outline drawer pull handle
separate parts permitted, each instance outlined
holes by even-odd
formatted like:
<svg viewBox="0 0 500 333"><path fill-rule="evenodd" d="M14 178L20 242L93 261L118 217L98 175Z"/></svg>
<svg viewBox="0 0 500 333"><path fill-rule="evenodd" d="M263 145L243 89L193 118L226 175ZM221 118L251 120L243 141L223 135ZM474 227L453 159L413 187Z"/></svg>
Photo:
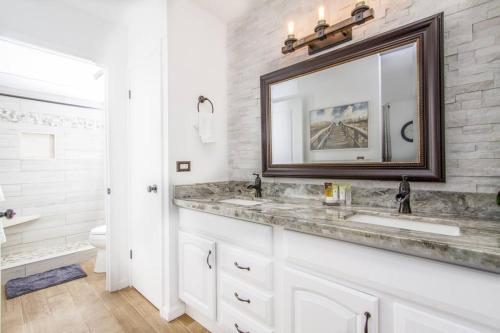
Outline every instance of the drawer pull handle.
<svg viewBox="0 0 500 333"><path fill-rule="evenodd" d="M249 304L250 304L251 300L250 302L250 299L244 299L240 298L237 292L235 292L234 295L237 300L241 302L245 302Z"/></svg>
<svg viewBox="0 0 500 333"><path fill-rule="evenodd" d="M236 329L238 333L250 333L250 331L242 331L239 327L237 323L235 323L234 326Z"/></svg>
<svg viewBox="0 0 500 333"><path fill-rule="evenodd" d="M212 253L212 252L213 251L209 250L206 261L209 268L210 269L212 269L212 267L209 262L209 259Z"/></svg>
<svg viewBox="0 0 500 333"><path fill-rule="evenodd" d="M365 312L364 315L366 319L365 318L365 322L364 333L368 333L368 321L371 317L371 314L369 312Z"/></svg>
<svg viewBox="0 0 500 333"><path fill-rule="evenodd" d="M245 267L241 266L236 262L234 262L235 267L236 267L241 270L245 270L250 271L250 267Z"/></svg>

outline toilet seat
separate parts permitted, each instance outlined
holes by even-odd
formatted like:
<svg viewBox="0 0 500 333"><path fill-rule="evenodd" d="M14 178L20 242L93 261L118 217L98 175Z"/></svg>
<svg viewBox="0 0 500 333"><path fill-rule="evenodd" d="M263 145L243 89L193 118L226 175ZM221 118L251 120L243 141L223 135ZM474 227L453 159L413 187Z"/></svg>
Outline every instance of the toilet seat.
<svg viewBox="0 0 500 333"><path fill-rule="evenodd" d="M90 242L94 247L99 248L105 248L106 244L106 235L95 235L91 234L89 238Z"/></svg>
<svg viewBox="0 0 500 333"><path fill-rule="evenodd" d="M101 225L91 229L90 234L93 235L106 235L106 225Z"/></svg>

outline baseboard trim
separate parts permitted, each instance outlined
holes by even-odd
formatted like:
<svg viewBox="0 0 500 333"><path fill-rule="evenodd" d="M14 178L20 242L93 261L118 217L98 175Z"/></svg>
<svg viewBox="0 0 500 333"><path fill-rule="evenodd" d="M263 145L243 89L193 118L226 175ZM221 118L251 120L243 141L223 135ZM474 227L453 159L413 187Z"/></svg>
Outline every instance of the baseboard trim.
<svg viewBox="0 0 500 333"><path fill-rule="evenodd" d="M181 316L185 313L186 309L186 307L184 303L180 301L178 301L178 302L171 306L163 306L160 311L160 313L161 317L168 321L171 321Z"/></svg>
<svg viewBox="0 0 500 333"><path fill-rule="evenodd" d="M217 319L210 319L208 318L203 314L197 310L193 308L188 305L186 305L186 314L196 321L206 329L211 332L220 332L225 331L221 325L220 326L216 320Z"/></svg>

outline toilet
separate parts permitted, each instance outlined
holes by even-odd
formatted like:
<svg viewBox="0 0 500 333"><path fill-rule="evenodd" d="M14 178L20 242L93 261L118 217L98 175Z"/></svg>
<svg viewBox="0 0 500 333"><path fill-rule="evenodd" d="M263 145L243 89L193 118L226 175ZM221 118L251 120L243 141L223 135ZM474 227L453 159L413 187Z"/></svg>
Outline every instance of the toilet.
<svg viewBox="0 0 500 333"><path fill-rule="evenodd" d="M97 255L94 270L94 272L99 273L106 273L106 225L101 225L94 228L90 230L89 240L90 244L97 248Z"/></svg>

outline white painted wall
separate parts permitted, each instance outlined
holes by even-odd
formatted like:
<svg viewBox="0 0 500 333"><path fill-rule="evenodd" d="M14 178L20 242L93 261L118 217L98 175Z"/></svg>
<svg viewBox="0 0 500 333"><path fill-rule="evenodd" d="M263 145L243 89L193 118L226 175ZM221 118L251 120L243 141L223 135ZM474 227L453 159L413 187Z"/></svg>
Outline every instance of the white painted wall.
<svg viewBox="0 0 500 333"><path fill-rule="evenodd" d="M170 166L173 167L170 176L173 184L188 183L204 181L226 180L228 176L227 165L226 100L226 28L223 22L191 1L171 0L169 4L169 34L168 38L169 60L169 108ZM216 142L207 144L201 142L197 131L193 126L197 119L197 101L199 94L208 97L214 103L215 111L215 134ZM191 173L176 173L174 169L176 160L192 160ZM200 106L201 110L209 106L205 103Z"/></svg>
<svg viewBox="0 0 500 333"><path fill-rule="evenodd" d="M168 0L168 154L167 165L170 190L177 184L228 180L227 124L226 53L226 26L224 22L191 0ZM204 144L200 141L198 133L194 127L197 117L197 100L199 95L203 95L211 99L215 108L215 143ZM184 310L178 302L177 285L177 270L170 270L167 292L169 302L165 306L165 317L173 318ZM170 261L168 267L174 267L177 263L177 231L178 211L171 203L168 223L170 230L167 247L170 252ZM177 173L175 163L180 160L192 160L191 172Z"/></svg>
<svg viewBox="0 0 500 333"><path fill-rule="evenodd" d="M110 182L112 190L109 232L111 233L113 247L109 250L116 254L115 259L110 264L110 270L108 274L108 288L117 289L128 285L128 250L127 238L121 236L127 234L127 215L125 211L127 195L127 183L122 180L127 178L127 168L123 167L127 160L127 148L124 144L126 136L126 122L127 88L126 84L127 44L126 34L123 28L111 22L56 0L35 1L31 0L2 0L0 7L0 36L6 37L93 61L107 68L109 76L108 95L107 105L109 109L109 133L111 162L109 166Z"/></svg>

